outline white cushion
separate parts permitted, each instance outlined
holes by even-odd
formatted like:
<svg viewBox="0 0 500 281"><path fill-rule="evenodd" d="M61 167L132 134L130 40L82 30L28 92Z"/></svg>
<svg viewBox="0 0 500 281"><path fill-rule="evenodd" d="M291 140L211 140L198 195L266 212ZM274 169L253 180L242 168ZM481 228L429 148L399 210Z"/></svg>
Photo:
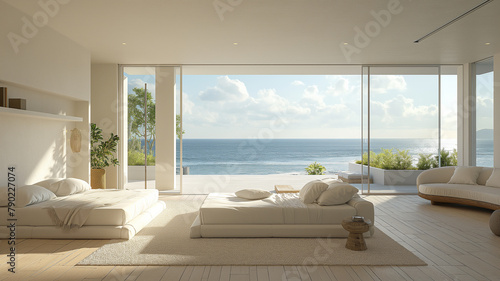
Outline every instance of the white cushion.
<svg viewBox="0 0 500 281"><path fill-rule="evenodd" d="M487 186L496 187L500 187L500 168L495 168L492 173L488 180L487 180L485 185Z"/></svg>
<svg viewBox="0 0 500 281"><path fill-rule="evenodd" d="M56 193L57 190L53 190L51 187L51 185L64 179L62 178L50 178L52 179L47 179L33 184L33 185L37 185L45 188L53 192L54 193Z"/></svg>
<svg viewBox="0 0 500 281"><path fill-rule="evenodd" d="M476 181L480 174L482 169L481 167L456 167L453 175L449 181L448 183L451 184L463 184L476 185L477 183Z"/></svg>
<svg viewBox="0 0 500 281"><path fill-rule="evenodd" d="M49 190L43 187L35 185L28 185L16 189L16 199L15 201L16 207L21 208L30 205L46 201L57 197L55 194Z"/></svg>
<svg viewBox="0 0 500 281"><path fill-rule="evenodd" d="M471 188L471 185L465 184L457 184L437 183L433 184L427 183L429 184L421 184L419 187L419 192L424 194L441 196L467 199L485 202L493 204L500 205L500 199L499 192L498 188L486 186L478 185Z"/></svg>
<svg viewBox="0 0 500 281"><path fill-rule="evenodd" d="M318 204L322 206L339 205L344 204L351 200L354 195L358 193L359 190L353 186L349 184L341 183L331 183L325 191L321 194L317 200Z"/></svg>
<svg viewBox="0 0 500 281"><path fill-rule="evenodd" d="M306 204L311 204L315 202L323 192L327 189L329 184L335 182L341 182L343 181L332 179L327 179L323 180L314 180L307 183L304 186L300 191L299 193L299 197L302 202Z"/></svg>
<svg viewBox="0 0 500 281"><path fill-rule="evenodd" d="M0 207L8 206L8 188L6 187L0 187Z"/></svg>
<svg viewBox="0 0 500 281"><path fill-rule="evenodd" d="M61 180L51 184L49 189L54 192L57 196L66 196L79 193L84 192L91 189L90 185L86 182L82 180L74 178L66 178L68 179L63 179Z"/></svg>
<svg viewBox="0 0 500 281"><path fill-rule="evenodd" d="M241 198L246 199L254 200L268 198L270 195L271 197L271 192L263 190L255 189L242 189L244 190L240 190L235 193L236 196Z"/></svg>

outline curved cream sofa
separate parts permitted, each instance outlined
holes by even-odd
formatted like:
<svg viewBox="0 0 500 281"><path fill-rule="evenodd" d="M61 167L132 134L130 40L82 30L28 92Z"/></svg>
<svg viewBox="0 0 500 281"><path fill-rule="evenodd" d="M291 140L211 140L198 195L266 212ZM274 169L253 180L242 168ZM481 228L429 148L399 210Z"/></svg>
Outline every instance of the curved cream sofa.
<svg viewBox="0 0 500 281"><path fill-rule="evenodd" d="M431 200L431 204L442 203L455 203L480 207L495 210L500 209L500 188L496 187L485 186L486 182L493 172L493 168L489 168L483 167L481 172L477 180L477 185L459 184L448 184L455 171L455 167L442 167L428 170L423 172L418 176L417 181L418 195L425 199Z"/></svg>

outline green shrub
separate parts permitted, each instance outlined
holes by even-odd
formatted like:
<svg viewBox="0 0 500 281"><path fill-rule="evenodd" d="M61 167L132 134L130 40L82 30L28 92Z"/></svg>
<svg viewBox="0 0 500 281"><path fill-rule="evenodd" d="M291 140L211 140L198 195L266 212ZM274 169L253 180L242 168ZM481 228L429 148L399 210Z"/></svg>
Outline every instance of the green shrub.
<svg viewBox="0 0 500 281"><path fill-rule="evenodd" d="M380 153L377 154L370 150L370 162L372 167L374 167L389 170L399 170L412 169L412 158L408 150L397 150L397 153L393 153L394 149L384 149L382 148ZM368 153L364 153L361 161L357 161L364 165L368 165Z"/></svg>
<svg viewBox="0 0 500 281"><path fill-rule="evenodd" d="M457 151L458 150L454 149L451 155L450 166L457 166L458 164L458 158Z"/></svg>
<svg viewBox="0 0 500 281"><path fill-rule="evenodd" d="M440 150L441 160L440 165L438 164L439 162L439 157L438 155L434 156L433 167L437 167L452 166L457 166L457 152L455 148L451 154L443 148L443 149Z"/></svg>
<svg viewBox="0 0 500 281"><path fill-rule="evenodd" d="M129 150L128 153L128 165L131 166L143 166L144 164L144 153L140 151L136 150ZM148 166L154 166L155 164L155 158L152 154L147 156Z"/></svg>
<svg viewBox="0 0 500 281"><path fill-rule="evenodd" d="M370 161L372 165L371 166L377 165L377 167L380 163L380 157L379 157L372 151L370 151ZM362 157L362 164L364 165L368 165L368 154L365 152Z"/></svg>
<svg viewBox="0 0 500 281"><path fill-rule="evenodd" d="M322 175L325 173L326 169L326 168L319 163L315 162L306 167L305 169L308 175Z"/></svg>
<svg viewBox="0 0 500 281"><path fill-rule="evenodd" d="M439 159L438 155L426 154L419 154L419 159L416 168L412 165L413 159L408 150L402 150L396 149L397 153L393 153L394 149L384 149L382 148L380 153L377 154L370 150L370 166L387 170L413 170L411 169L426 170L432 168L439 167L438 163ZM457 166L457 152L455 148L452 153L443 149L440 151L441 159L441 166ZM355 161L358 164L368 165L368 153L365 152L362 157L362 161Z"/></svg>
<svg viewBox="0 0 500 281"><path fill-rule="evenodd" d="M397 149L397 153L395 154L394 155L393 165L392 166L394 170L403 170L412 169L412 157L409 153L409 150L401 150Z"/></svg>
<svg viewBox="0 0 500 281"><path fill-rule="evenodd" d="M394 156L392 152L392 149L390 150L382 148L380 153L375 155L376 156L371 158L374 160L371 165L378 165L375 167L378 167L384 169L389 169L393 164L394 160Z"/></svg>
<svg viewBox="0 0 500 281"><path fill-rule="evenodd" d="M434 162L433 159L433 155L431 154L425 154L421 153L423 154L419 154L419 159L417 165L416 165L418 170L427 170L433 167Z"/></svg>

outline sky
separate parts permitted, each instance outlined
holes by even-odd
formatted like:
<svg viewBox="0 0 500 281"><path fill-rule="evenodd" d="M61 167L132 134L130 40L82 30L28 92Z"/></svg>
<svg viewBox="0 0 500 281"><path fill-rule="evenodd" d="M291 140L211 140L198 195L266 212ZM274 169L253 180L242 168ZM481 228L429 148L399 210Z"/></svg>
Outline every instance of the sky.
<svg viewBox="0 0 500 281"><path fill-rule="evenodd" d="M477 130L486 129L493 129L493 89L494 85L493 78L493 72L489 72L484 74L476 76L476 91L477 95L476 100L476 107L477 105L476 116L477 123L476 128Z"/></svg>
<svg viewBox="0 0 500 281"><path fill-rule="evenodd" d="M235 138L239 139L254 138L361 138L361 77L357 75L183 75L183 128L186 132L183 138ZM371 138L436 138L438 133L438 80L436 75L371 75ZM457 117L457 82L455 76L442 75L442 137L448 139L456 139ZM478 89L478 129L492 128L492 94L488 92L489 79L486 73L483 82L478 81L485 89ZM154 75L127 75L130 94L134 87L144 87L144 83L148 82L148 89L155 96Z"/></svg>

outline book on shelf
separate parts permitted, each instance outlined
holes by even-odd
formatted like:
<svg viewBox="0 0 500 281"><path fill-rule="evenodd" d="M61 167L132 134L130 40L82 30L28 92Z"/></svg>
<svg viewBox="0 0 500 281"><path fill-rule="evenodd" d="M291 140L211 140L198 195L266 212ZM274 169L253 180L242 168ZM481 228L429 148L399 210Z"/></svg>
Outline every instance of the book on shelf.
<svg viewBox="0 0 500 281"><path fill-rule="evenodd" d="M9 107L12 108L24 110L26 110L26 99L18 98L13 98L9 99Z"/></svg>
<svg viewBox="0 0 500 281"><path fill-rule="evenodd" d="M0 107L8 107L7 90L7 88L5 87L0 87Z"/></svg>

